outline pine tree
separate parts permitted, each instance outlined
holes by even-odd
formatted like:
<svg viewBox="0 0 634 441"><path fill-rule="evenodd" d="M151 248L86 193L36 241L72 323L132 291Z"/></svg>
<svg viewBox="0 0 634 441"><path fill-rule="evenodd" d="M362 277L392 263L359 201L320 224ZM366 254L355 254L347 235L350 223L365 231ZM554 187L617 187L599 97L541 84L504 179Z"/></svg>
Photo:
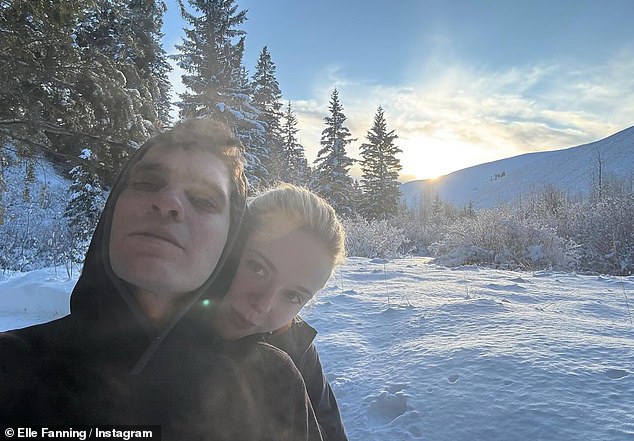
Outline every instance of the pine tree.
<svg viewBox="0 0 634 441"><path fill-rule="evenodd" d="M0 100L4 103L0 112L0 137L33 148L41 149L56 158L76 158L83 146L88 145L103 158L112 158L101 172L109 179L115 175L126 154L149 137L154 128L165 122L160 116L168 99L169 86L166 75L168 65L160 47L160 25L164 7L162 2L147 0L95 0L79 2L54 2L43 0L18 0L0 3L0 52L4 55L0 70Z"/></svg>
<svg viewBox="0 0 634 441"><path fill-rule="evenodd" d="M265 127L259 120L262 113L252 105L253 86L248 77L248 73L245 68L241 66L239 79L236 86L232 89L229 95L231 112L226 115L236 116L234 119L228 118L224 119L232 128L245 147L245 173L249 182L250 189L256 191L267 186L270 181L270 174L266 162L269 155L269 150L265 138Z"/></svg>
<svg viewBox="0 0 634 441"><path fill-rule="evenodd" d="M89 149L84 149L80 156L82 163L71 170L70 175L73 181L69 189L70 197L63 215L68 219L71 241L71 260L78 263L83 262L84 255L105 204L104 192L98 176L94 171L94 165L97 159Z"/></svg>
<svg viewBox="0 0 634 441"><path fill-rule="evenodd" d="M352 139L348 128L344 126L346 118L343 112L343 108L339 101L338 91L335 89L332 94L329 107L330 115L324 118L327 127L322 131L321 143L322 147L315 162L316 175L316 191L332 204L338 213L345 216L352 214L350 191L352 184L352 179L349 175L349 170L353 163L352 159L347 156L345 147L357 139Z"/></svg>
<svg viewBox="0 0 634 441"><path fill-rule="evenodd" d="M169 110L169 83L166 75L170 69L160 43L162 18L165 9L162 2L143 0L96 0L93 8L87 11L76 32L76 43L84 53L84 74L78 83L78 88L92 103L89 119L92 124L90 132L100 134L104 137L125 140L131 147L136 147L149 138L154 130L167 123ZM102 146L92 145L115 177L130 152L109 143Z"/></svg>
<svg viewBox="0 0 634 441"><path fill-rule="evenodd" d="M397 214L401 196L400 185L398 180L399 172L402 168L400 160L395 156L402 151L394 145L394 141L398 136L394 134L394 130L388 131L383 109L379 107L375 116L373 126L367 134L368 143L364 143L360 148L362 159L361 163L362 173L361 184L363 189L362 210L367 219L383 219Z"/></svg>
<svg viewBox="0 0 634 441"><path fill-rule="evenodd" d="M0 51L2 58L0 70L0 144L9 139L15 144L20 144L33 148L52 149L44 130L45 123L62 121L66 129L74 116L73 89L81 62L81 55L77 47L73 45L73 31L82 15L81 4L73 2L53 2L42 0L17 0L10 2L0 2Z"/></svg>
<svg viewBox="0 0 634 441"><path fill-rule="evenodd" d="M187 72L182 78L183 84L188 90L180 96L181 100L178 104L181 118L202 117L214 116L223 119L219 114L225 113L228 96L239 80L245 32L236 28L246 20L246 10L238 11L233 0L187 0L191 7L200 14L195 15L186 11L181 0L179 0L182 15L191 27L185 29L185 36L181 45L175 46L181 52L173 57L179 66Z"/></svg>
<svg viewBox="0 0 634 441"><path fill-rule="evenodd" d="M259 120L263 123L265 129L264 138L268 153L267 158L259 158L265 163L269 173L270 184L281 179L284 172L284 163L288 161L283 158L281 128L282 111L281 94L278 81L275 76L276 67L266 46L260 52L253 78L253 104L260 112Z"/></svg>
<svg viewBox="0 0 634 441"><path fill-rule="evenodd" d="M185 30L186 35L182 44L176 46L181 52L174 56L179 66L188 73L181 78L188 91L180 95L181 101L177 104L180 108L180 118L205 117L226 123L234 132L244 145L247 162L245 170L250 183L250 188L256 188L266 185L269 173L261 159L269 156L264 136L266 129L259 119L261 113L253 104L253 90L242 62L244 49L245 31L236 28L246 20L246 10L239 11L233 0L189 0L189 4L197 11L198 16L187 12L180 0L182 15L191 27Z"/></svg>
<svg viewBox="0 0 634 441"><path fill-rule="evenodd" d="M310 182L310 170L305 155L305 150L298 140L297 135L299 131L297 127L298 122L292 108L291 102L289 101L286 109L284 122L281 129L282 141L282 168L280 178L282 181L304 186L308 186Z"/></svg>

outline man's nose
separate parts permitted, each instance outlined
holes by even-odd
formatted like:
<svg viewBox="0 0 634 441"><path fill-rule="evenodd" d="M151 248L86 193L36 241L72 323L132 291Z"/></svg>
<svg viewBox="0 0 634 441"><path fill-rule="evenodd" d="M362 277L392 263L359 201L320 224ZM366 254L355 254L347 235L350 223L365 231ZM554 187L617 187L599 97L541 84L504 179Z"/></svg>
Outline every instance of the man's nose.
<svg viewBox="0 0 634 441"><path fill-rule="evenodd" d="M183 200L184 194L176 188L167 186L157 192L156 191L152 204L152 208L156 211L160 213L160 215L172 218L177 221L182 221L184 218L184 207Z"/></svg>

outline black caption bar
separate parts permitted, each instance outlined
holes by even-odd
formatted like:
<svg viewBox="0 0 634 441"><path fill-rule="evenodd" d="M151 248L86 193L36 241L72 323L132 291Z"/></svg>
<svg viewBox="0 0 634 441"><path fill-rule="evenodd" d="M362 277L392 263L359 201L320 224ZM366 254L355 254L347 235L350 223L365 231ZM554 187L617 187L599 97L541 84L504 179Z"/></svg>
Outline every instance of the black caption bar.
<svg viewBox="0 0 634 441"><path fill-rule="evenodd" d="M0 440L5 441L9 440L13 441L20 440L78 440L82 441L89 440L108 440L115 441L122 440L126 441L143 440L161 441L161 428L157 425L148 425L138 426L134 425L116 426L103 426L99 425L91 426L39 426L17 425L15 426L0 426Z"/></svg>

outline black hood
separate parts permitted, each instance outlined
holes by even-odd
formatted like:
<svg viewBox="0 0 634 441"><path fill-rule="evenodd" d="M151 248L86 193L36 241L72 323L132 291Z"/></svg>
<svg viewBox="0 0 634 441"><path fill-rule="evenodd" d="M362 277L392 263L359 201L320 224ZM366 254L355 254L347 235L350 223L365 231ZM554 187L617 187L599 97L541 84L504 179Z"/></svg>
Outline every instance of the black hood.
<svg viewBox="0 0 634 441"><path fill-rule="evenodd" d="M155 147L155 143L148 141L132 157L121 172L110 193L88 249L80 277L72 292L70 301L71 317L82 323L84 329L88 329L97 334L99 341L106 341L111 338L126 339L137 343L136 355L131 355L137 359L133 372L137 373L141 371L165 338L178 324L191 319L196 313L197 305L207 305L215 290L214 286L226 263L238 234L246 206L245 197L241 195L236 186L232 189L230 204L230 227L226 244L216 267L202 286L193 292L186 303L163 329L157 331L140 307L127 284L115 275L110 264L109 247L110 232L115 204L129 177L132 168L148 150Z"/></svg>

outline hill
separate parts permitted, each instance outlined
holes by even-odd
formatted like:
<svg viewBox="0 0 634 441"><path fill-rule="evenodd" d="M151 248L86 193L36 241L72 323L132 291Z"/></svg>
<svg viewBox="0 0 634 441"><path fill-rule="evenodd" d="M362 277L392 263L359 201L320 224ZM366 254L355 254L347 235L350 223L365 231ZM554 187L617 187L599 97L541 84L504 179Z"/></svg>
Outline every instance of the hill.
<svg viewBox="0 0 634 441"><path fill-rule="evenodd" d="M551 186L566 192L571 195L587 195L599 176L599 169L603 178L618 177L626 179L634 185L634 127L630 127L604 139L575 147L559 150L530 153L487 163L460 170L433 180L421 180L408 182L402 185L403 200L409 208L414 208L427 201L431 201L437 196L444 201L459 207L466 206L470 203L476 208L488 208L514 200Z"/></svg>

